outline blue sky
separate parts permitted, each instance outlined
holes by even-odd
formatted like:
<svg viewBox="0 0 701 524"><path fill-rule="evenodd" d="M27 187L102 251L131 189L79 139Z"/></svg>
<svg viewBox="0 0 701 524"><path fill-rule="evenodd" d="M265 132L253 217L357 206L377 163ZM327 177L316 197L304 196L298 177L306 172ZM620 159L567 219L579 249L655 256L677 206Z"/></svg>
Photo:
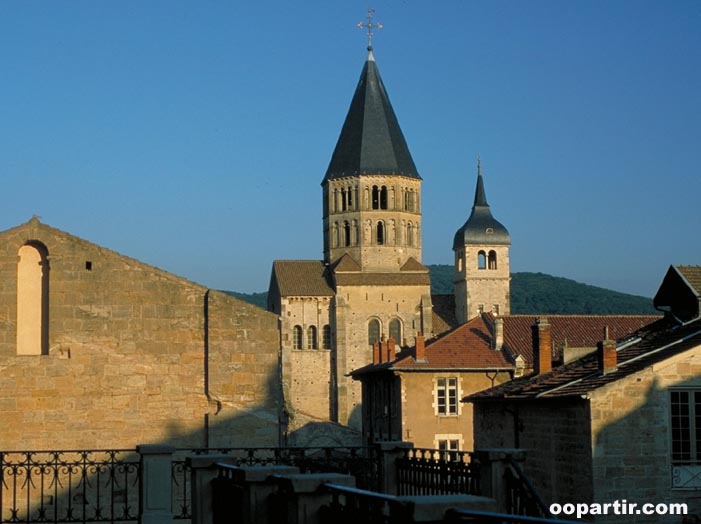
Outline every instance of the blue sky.
<svg viewBox="0 0 701 524"><path fill-rule="evenodd" d="M369 8L367 2L103 1L6 0L0 3L0 230L8 229L36 215L52 226L214 288L253 292L267 289L272 259L322 258L321 183L365 59L365 36L356 26ZM652 296L669 264L700 264L701 36L701 1L600 0L559 1L379 0L372 5L383 28L374 38L375 58L423 182L423 242L425 263L452 263L452 238L469 214L476 175L476 156L481 156L487 194L494 215L511 230L511 271L540 271L622 291Z"/></svg>

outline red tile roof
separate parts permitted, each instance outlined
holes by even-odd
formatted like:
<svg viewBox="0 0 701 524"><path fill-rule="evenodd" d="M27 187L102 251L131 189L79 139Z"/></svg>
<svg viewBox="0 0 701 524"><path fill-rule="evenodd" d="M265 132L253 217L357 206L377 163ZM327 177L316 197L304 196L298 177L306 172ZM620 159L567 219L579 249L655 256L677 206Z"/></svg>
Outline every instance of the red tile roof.
<svg viewBox="0 0 701 524"><path fill-rule="evenodd" d="M389 370L408 371L421 371L439 369L485 370L508 369L515 369L515 365L504 352L493 349L491 332L488 325L482 317L477 317L428 344L425 349L426 359L421 361L415 360L413 349L407 349L398 354L396 360L379 364L372 364L354 371L353 375L359 375L372 372Z"/></svg>
<svg viewBox="0 0 701 524"><path fill-rule="evenodd" d="M553 351L553 359L557 362L562 361L562 349L565 344L570 347L596 347L597 342L604 338L604 328L608 327L610 339L617 340L650 324L660 319L660 316L642 315L542 315L550 322ZM504 343L513 356L522 355L528 367L532 366L533 358L532 327L539 316L529 315L511 315L502 317L504 322ZM493 324L493 316L485 315L489 324Z"/></svg>
<svg viewBox="0 0 701 524"><path fill-rule="evenodd" d="M604 374L598 367L597 355L593 354L544 374L517 379L501 385L466 397L465 401L548 398L584 395L607 384L621 379L671 357L689 350L701 346L701 319L685 325L678 324L662 318L639 332L637 337L626 343L619 343L617 351L618 366L616 370Z"/></svg>

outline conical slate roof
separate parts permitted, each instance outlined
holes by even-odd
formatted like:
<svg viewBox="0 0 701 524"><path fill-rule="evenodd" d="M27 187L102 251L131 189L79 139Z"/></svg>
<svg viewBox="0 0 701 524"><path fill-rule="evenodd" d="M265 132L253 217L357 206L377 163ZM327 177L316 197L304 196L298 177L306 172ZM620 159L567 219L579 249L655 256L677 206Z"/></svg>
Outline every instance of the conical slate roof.
<svg viewBox="0 0 701 524"><path fill-rule="evenodd" d="M481 170L481 167L478 162L478 175L474 201L471 214L466 222L455 234L453 246L454 250L461 248L465 245L472 244L503 245L510 245L510 236L507 229L491 215L491 211L487 202Z"/></svg>
<svg viewBox="0 0 701 524"><path fill-rule="evenodd" d="M371 50L370 49L339 138L323 182L332 179L361 174L395 174L420 179L382 81Z"/></svg>

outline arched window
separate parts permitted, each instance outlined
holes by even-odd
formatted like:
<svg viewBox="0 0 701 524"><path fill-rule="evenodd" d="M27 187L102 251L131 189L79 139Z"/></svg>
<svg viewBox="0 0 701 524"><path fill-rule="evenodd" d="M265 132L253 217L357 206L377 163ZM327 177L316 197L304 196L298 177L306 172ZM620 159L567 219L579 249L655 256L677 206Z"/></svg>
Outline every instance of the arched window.
<svg viewBox="0 0 701 524"><path fill-rule="evenodd" d="M388 207L388 199L387 188L386 186L382 186L380 192L380 209L386 210Z"/></svg>
<svg viewBox="0 0 701 524"><path fill-rule="evenodd" d="M463 254L461 250L457 255L457 270L458 272L462 272L463 270Z"/></svg>
<svg viewBox="0 0 701 524"><path fill-rule="evenodd" d="M478 269L486 269L486 255L484 251L479 251L478 254Z"/></svg>
<svg viewBox="0 0 701 524"><path fill-rule="evenodd" d="M353 207L353 189L352 187L347 189L347 205L348 209L352 209Z"/></svg>
<svg viewBox="0 0 701 524"><path fill-rule="evenodd" d="M495 251L491 250L488 255L488 268L491 270L496 270L497 268L497 255Z"/></svg>
<svg viewBox="0 0 701 524"><path fill-rule="evenodd" d="M17 355L48 355L49 293L49 275L48 252L43 244L36 242L30 242L21 247L19 253L17 288Z"/></svg>
<svg viewBox="0 0 701 524"><path fill-rule="evenodd" d="M347 199L346 190L342 188L341 191L341 207L342 211L346 211L347 207Z"/></svg>
<svg viewBox="0 0 701 524"><path fill-rule="evenodd" d="M414 192L413 190L408 190L405 194L405 210L413 212L414 210L415 197Z"/></svg>
<svg viewBox="0 0 701 524"><path fill-rule="evenodd" d="M372 191L372 209L379 209L380 196L379 195L379 190L378 186L373 186Z"/></svg>
<svg viewBox="0 0 701 524"><path fill-rule="evenodd" d="M307 349L318 349L317 338L317 328L314 326L309 326L307 329Z"/></svg>
<svg viewBox="0 0 701 524"><path fill-rule="evenodd" d="M395 318L390 321L389 326L389 331L390 337L394 339L394 340L399 346L402 343L401 322L400 320Z"/></svg>
<svg viewBox="0 0 701 524"><path fill-rule="evenodd" d="M407 245L409 246L413 246L414 244L414 235L413 226L411 222L410 221L407 225Z"/></svg>
<svg viewBox="0 0 701 524"><path fill-rule="evenodd" d="M375 319L371 319L368 324L368 341L369 345L373 345L377 341L379 341L380 337L380 324L379 320Z"/></svg>
<svg viewBox="0 0 701 524"><path fill-rule="evenodd" d="M350 225L348 221L344 221L343 230L344 246L350 246L351 244L351 230Z"/></svg>
<svg viewBox="0 0 701 524"><path fill-rule="evenodd" d="M377 245L384 245L385 241L385 231L384 224L382 221L378 221L376 228L376 241Z"/></svg>
<svg viewBox="0 0 701 524"><path fill-rule="evenodd" d="M322 348L325 349L331 349L331 330L330 325L327 324L323 326L322 331Z"/></svg>
<svg viewBox="0 0 701 524"><path fill-rule="evenodd" d="M302 326L296 325L293 329L293 349L303 349L303 345Z"/></svg>

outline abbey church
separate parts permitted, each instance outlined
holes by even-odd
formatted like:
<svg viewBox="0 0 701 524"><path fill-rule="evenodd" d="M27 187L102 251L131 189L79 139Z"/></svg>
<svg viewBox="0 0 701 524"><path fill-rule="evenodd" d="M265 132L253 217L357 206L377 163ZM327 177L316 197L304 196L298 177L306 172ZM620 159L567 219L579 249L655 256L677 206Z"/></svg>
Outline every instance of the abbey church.
<svg viewBox="0 0 701 524"><path fill-rule="evenodd" d="M422 263L421 180L382 81L371 46L327 171L322 181L324 260L275 260L268 295L269 309L281 317L282 390L289 404L291 428L312 419L328 419L360 430L361 386L347 375L373 361L373 344L387 340L397 353L404 347L412 346L417 335L429 339L484 312L509 314L509 231L492 216L486 197L480 165L472 214L455 235L453 246L455 254L454 297L431 297L429 271ZM440 306L447 301L449 312Z"/></svg>
<svg viewBox="0 0 701 524"><path fill-rule="evenodd" d="M395 352L434 337L484 312L509 314L509 233L491 214L479 165L472 213L454 237L454 296L432 296L428 269L422 263L422 179L414 163L370 48L328 169L322 177L324 260L276 260L273 264L266 311L79 238L40 222L37 218L0 233L0 406L6 421L0 434L0 449L30 449L133 446L137 444L164 443L181 446L267 446L310 443L323 425L334 444L356 438L361 425L361 386L349 373L370 363L380 341Z"/></svg>

